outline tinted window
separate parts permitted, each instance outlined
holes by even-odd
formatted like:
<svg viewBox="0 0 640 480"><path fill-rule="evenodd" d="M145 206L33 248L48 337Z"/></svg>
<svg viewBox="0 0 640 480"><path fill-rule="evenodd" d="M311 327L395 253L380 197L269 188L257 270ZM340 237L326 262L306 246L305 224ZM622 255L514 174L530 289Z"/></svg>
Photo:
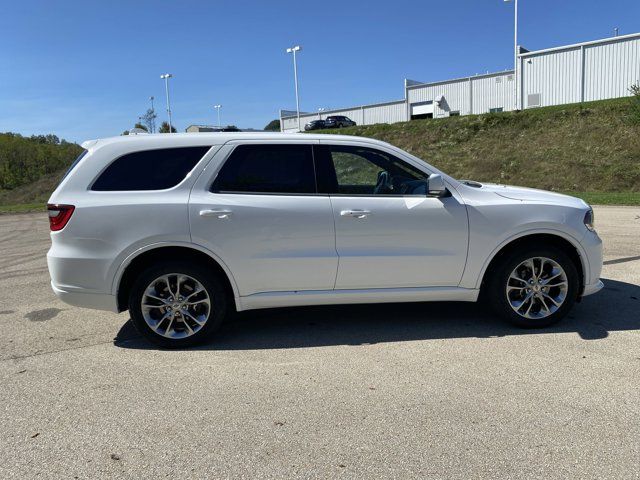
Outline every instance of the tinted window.
<svg viewBox="0 0 640 480"><path fill-rule="evenodd" d="M236 147L220 171L212 187L213 192L239 192L301 194L316 193L314 165L311 145L242 145Z"/></svg>
<svg viewBox="0 0 640 480"><path fill-rule="evenodd" d="M96 191L121 191L144 190L158 190L171 188L181 182L211 147L186 147L182 148L161 149L135 152L120 157L110 164L94 183L92 189Z"/></svg>
<svg viewBox="0 0 640 480"><path fill-rule="evenodd" d="M329 146L324 148L325 157L329 157L328 176L335 180L322 183L328 183L329 189L328 193L352 195L426 195L428 175L399 159L385 152L369 148L349 146Z"/></svg>

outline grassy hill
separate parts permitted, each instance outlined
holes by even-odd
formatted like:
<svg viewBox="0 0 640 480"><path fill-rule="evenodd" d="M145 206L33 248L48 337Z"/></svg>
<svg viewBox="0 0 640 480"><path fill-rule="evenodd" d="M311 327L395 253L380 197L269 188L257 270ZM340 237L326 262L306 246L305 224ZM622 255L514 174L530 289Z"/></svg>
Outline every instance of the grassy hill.
<svg viewBox="0 0 640 480"><path fill-rule="evenodd" d="M634 118L634 100L629 98L502 113L420 120L402 123L352 127L339 130L326 130L321 133L337 133L370 137L386 141L410 152L456 178L511 184L573 193L595 203L640 204L640 125Z"/></svg>
<svg viewBox="0 0 640 480"><path fill-rule="evenodd" d="M79 145L61 140L54 135L43 135L27 137L12 133L0 133L0 212L4 211L27 210L37 207L41 208L68 167L82 150Z"/></svg>
<svg viewBox="0 0 640 480"><path fill-rule="evenodd" d="M457 178L520 185L570 193L595 204L617 204L640 205L640 142L639 99L626 98L598 102L551 107L514 112L456 117L433 120L419 120L389 125L360 126L324 132L365 136L384 140L410 152ZM15 134L0 134L0 212L41 209L64 172L81 150L78 145L62 141L51 135L26 138Z"/></svg>

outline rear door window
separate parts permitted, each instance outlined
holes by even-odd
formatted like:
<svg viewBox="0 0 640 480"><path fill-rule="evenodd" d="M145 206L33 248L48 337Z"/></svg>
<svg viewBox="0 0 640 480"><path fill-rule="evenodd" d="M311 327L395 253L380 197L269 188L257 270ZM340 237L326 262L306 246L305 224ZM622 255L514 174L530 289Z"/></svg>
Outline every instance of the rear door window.
<svg viewBox="0 0 640 480"><path fill-rule="evenodd" d="M161 190L171 188L179 184L203 157L211 147L208 146L198 146L140 151L127 154L113 161L103 172L94 183L91 189L95 191L130 191Z"/></svg>
<svg viewBox="0 0 640 480"><path fill-rule="evenodd" d="M221 169L211 188L211 192L289 194L316 194L315 172L312 149L312 145L278 145L256 144L254 145L241 145L235 148Z"/></svg>

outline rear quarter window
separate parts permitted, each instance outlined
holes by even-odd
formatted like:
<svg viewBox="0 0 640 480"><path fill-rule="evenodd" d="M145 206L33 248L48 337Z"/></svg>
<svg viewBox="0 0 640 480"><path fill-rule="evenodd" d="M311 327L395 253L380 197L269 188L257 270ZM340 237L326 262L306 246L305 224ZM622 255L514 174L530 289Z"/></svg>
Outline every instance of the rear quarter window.
<svg viewBox="0 0 640 480"><path fill-rule="evenodd" d="M201 147L200 146L150 150L133 152L120 157L111 163L100 175L91 187L92 191L124 191L161 190L171 188L180 183L202 158L210 148L209 146Z"/></svg>

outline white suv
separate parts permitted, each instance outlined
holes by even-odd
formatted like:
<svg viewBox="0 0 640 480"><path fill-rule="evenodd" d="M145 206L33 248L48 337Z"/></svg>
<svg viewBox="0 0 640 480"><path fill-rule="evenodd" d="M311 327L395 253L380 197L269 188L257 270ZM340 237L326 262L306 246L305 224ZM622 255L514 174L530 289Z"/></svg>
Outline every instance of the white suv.
<svg viewBox="0 0 640 480"><path fill-rule="evenodd" d="M289 306L384 302L447 301L473 301L485 296L500 315L523 327L544 327L564 317L575 301L601 289L602 243L593 228L593 210L580 199L543 191L455 180L405 151L376 140L346 136L297 134L203 133L197 134L143 135L87 141L84 152L52 195L49 206L52 246L47 256L54 292L68 304L117 312L127 310L140 333L162 346L182 347L203 340L215 331L230 311Z"/></svg>

